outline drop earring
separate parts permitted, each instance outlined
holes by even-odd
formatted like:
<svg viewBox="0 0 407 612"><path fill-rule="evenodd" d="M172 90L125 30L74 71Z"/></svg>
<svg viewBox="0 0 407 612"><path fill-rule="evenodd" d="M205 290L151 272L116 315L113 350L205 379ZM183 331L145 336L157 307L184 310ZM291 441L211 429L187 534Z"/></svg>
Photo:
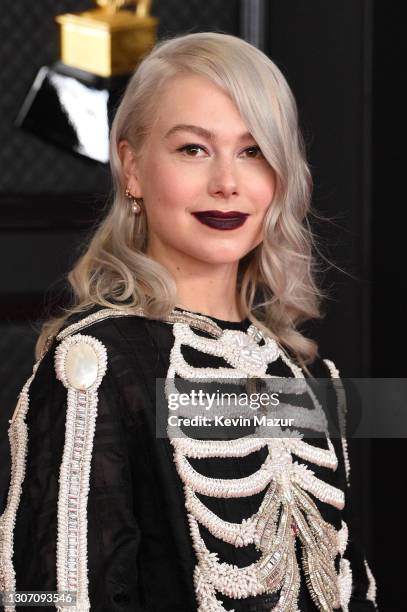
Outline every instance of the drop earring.
<svg viewBox="0 0 407 612"><path fill-rule="evenodd" d="M139 214L141 211L141 207L137 200L131 193L127 187L125 191L125 196L131 201L132 205L132 210L134 214ZM142 200L142 197L138 199Z"/></svg>

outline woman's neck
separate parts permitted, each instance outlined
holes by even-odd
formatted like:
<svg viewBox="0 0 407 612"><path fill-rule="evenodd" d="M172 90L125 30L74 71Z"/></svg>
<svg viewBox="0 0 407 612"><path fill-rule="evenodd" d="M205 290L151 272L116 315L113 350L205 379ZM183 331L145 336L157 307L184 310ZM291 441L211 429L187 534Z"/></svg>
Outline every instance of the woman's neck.
<svg viewBox="0 0 407 612"><path fill-rule="evenodd" d="M187 304L178 300L176 306L183 309L194 312L209 316L217 319L234 322L239 322L243 319L243 315L241 315L237 307L228 309L223 306L221 309L218 305L213 306L203 305L200 303L191 303L193 302Z"/></svg>

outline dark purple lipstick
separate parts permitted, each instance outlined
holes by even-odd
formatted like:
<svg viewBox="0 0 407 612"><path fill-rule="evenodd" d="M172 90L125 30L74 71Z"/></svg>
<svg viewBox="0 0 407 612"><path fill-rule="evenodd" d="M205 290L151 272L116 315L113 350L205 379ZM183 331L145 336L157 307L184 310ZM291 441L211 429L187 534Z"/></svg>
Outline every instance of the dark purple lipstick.
<svg viewBox="0 0 407 612"><path fill-rule="evenodd" d="M231 230L240 227L245 221L248 216L248 213L243 213L236 211L231 211L225 212L214 210L205 211L192 213L201 223L213 228L223 230Z"/></svg>

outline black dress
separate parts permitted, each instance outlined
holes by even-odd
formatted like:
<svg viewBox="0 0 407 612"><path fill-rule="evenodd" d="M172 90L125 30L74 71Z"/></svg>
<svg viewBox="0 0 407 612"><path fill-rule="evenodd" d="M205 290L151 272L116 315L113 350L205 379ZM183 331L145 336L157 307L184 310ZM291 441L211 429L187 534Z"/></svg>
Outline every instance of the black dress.
<svg viewBox="0 0 407 612"><path fill-rule="evenodd" d="M69 495L61 468L68 444L67 388L56 376L56 351L63 341L55 339L39 364L29 388L25 419L28 437L25 460L13 471L18 482L18 471L24 464L25 474L21 481L21 496L16 485L10 487L8 505L2 518L3 542L0 557L4 588L19 591L57 591L58 565L61 576L67 576L66 571L78 572L82 591L87 593L91 612L210 612L216 608L198 606L194 573L197 563L185 501L185 491L174 461L170 440L156 436L156 380L166 378L174 341L173 324L137 316L115 316L97 319L70 333L90 336L105 348L107 357L106 369L97 391L97 410L91 454L88 490L82 510ZM373 578L359 548L346 503L343 510L313 498L323 519L337 530L346 522L350 532L344 558L349 560L352 573L352 592L348 604L339 609L358 612L375 610ZM244 478L259 469L268 454L264 447L243 457L190 459L191 466L205 476L224 479ZM261 491L246 497L225 498L197 495L201 501L225 522L237 523L257 512L265 492ZM200 524L200 534L208 550L217 553L220 560L241 569L255 562L260 555L253 544L237 547L216 537L204 526ZM217 592L218 609L240 612L265 612L273 609L278 600L278 593L265 593L236 599ZM341 440L332 439L339 465L336 470L301 460L324 483L347 493L345 462ZM197 368L227 365L221 357L204 353L189 345L182 350L185 361ZM297 610L309 612L319 610L308 589L298 545L297 554L301 580ZM82 523L82 541L71 549L73 565L65 567L69 526L76 528L77 517ZM229 322L207 317L220 328L247 332L251 321ZM293 376L286 363L279 358L268 365L267 372L275 376ZM315 377L331 377L327 365L319 357L311 366ZM101 310L97 307L66 322L65 329L72 325ZM21 429L15 436L15 456L24 434ZM63 608L83 612L89 608L85 602L82 606ZM193 330L198 336L211 338L205 330ZM334 565L339 570L339 554ZM37 606L42 611L54 608ZM322 441L312 441L317 447Z"/></svg>

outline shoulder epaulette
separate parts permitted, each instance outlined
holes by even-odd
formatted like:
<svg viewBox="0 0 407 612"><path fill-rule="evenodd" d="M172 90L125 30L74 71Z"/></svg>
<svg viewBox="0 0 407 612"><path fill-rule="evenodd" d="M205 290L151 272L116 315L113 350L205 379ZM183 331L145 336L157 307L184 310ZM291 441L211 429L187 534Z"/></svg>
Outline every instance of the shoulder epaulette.
<svg viewBox="0 0 407 612"><path fill-rule="evenodd" d="M124 310L108 308L105 308L86 316L82 319L64 328L57 334L56 339L58 340L62 340L74 333L75 333L96 323L109 318L128 316L141 316L141 313L135 312L129 312Z"/></svg>
<svg viewBox="0 0 407 612"><path fill-rule="evenodd" d="M76 591L77 601L80 605L80 610L90 610L88 591L88 568L85 562L87 558L87 505L89 486L90 471L97 414L98 390L107 368L107 352L104 344L92 336L77 333L67 336L58 346L55 353L55 368L57 377L67 389L67 405L64 446L59 478L57 540L57 584L60 591Z"/></svg>

